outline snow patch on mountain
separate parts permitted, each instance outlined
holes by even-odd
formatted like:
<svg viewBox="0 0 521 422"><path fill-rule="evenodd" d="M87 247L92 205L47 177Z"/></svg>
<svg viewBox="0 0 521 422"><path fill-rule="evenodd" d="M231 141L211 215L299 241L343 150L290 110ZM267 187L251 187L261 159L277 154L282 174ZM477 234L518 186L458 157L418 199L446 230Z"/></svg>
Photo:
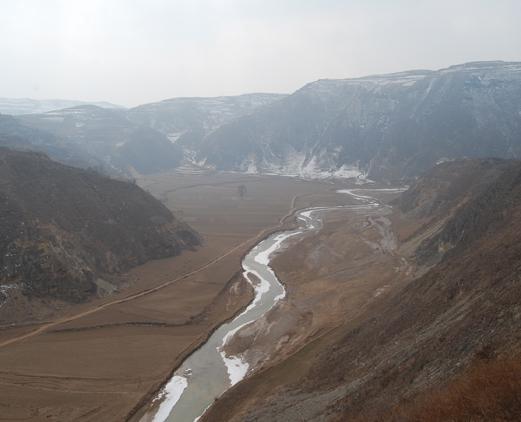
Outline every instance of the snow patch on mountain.
<svg viewBox="0 0 521 422"><path fill-rule="evenodd" d="M181 131L177 132L173 132L169 133L166 135L167 137L170 141L171 142L175 144L179 139L180 137L186 133L186 131Z"/></svg>
<svg viewBox="0 0 521 422"><path fill-rule="evenodd" d="M292 177L298 177L306 179L348 178L361 179L365 181L367 174L361 170L357 164L344 164L338 167L333 165L329 166L320 163L320 161L315 155L309 159L303 152L291 151L285 158L274 161L257 163L254 155L250 155L240 166L238 171L250 174L257 174L276 175Z"/></svg>

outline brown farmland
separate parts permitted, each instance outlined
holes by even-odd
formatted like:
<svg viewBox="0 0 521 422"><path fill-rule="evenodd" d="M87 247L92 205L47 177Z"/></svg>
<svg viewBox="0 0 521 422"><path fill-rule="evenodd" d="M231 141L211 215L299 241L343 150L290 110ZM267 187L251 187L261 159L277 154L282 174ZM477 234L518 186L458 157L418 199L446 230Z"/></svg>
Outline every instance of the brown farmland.
<svg viewBox="0 0 521 422"><path fill-rule="evenodd" d="M233 315L251 299L251 289L238 275L241 257L259 238L280 225L294 208L335 201L334 186L325 182L307 182L289 178L218 174L205 175L163 174L140 180L142 186L164 201L166 205L204 236L204 245L194 252L184 252L181 256L147 263L121 276L128 287L108 297L62 310L46 321L37 321L21 326L6 326L0 328L0 420L6 420L87 421L124 420L166 380L171 372L189 352L202 342L215 326ZM238 185L244 185L247 189L242 199L239 194Z"/></svg>

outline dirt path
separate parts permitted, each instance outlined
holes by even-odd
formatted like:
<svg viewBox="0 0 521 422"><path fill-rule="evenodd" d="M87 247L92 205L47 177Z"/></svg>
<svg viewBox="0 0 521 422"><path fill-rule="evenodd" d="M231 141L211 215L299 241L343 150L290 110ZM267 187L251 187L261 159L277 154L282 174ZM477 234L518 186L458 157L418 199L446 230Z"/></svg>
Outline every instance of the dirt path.
<svg viewBox="0 0 521 422"><path fill-rule="evenodd" d="M145 296L154 293L171 285L201 272L207 269L213 265L219 262L231 254L244 247L259 240L260 238L282 226L287 218L296 213L295 204L300 195L294 195L291 201L290 209L287 214L281 218L278 225L274 227L265 229L253 237L248 239L227 251L223 254L211 260L205 264L183 275L171 280L165 282L155 287L147 289L123 298L104 303L85 311L74 315L61 318L41 325L38 329L4 341L0 343L0 348L13 344L40 334L58 325L70 322L95 313L115 305L125 303Z"/></svg>
<svg viewBox="0 0 521 422"><path fill-rule="evenodd" d="M258 183L262 180L239 179L239 180L219 182L215 183L197 183L189 185L181 186L167 190L161 193L161 200L165 203L167 200L169 195L178 191L202 187L213 187L231 185L236 185L243 182L254 183Z"/></svg>

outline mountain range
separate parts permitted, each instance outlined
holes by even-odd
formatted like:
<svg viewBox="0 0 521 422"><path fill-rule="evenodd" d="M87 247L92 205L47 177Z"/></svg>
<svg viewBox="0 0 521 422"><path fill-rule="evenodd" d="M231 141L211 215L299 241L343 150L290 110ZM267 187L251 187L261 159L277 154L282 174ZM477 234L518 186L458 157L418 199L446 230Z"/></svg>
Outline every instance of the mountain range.
<svg viewBox="0 0 521 422"><path fill-rule="evenodd" d="M28 98L4 98L0 98L0 114L17 115L39 113L44 113L50 111L56 110L88 104L99 106L99 107L112 109L117 108L122 108L121 106L107 102L102 101L98 102L91 102L72 100L61 99L39 100Z"/></svg>
<svg viewBox="0 0 521 422"><path fill-rule="evenodd" d="M414 178L437 163L458 158L487 157L515 158L521 156L521 63L496 61L467 63L435 71L420 70L350 79L326 79L310 83L290 95L266 94L250 94L233 97L199 98L177 98L126 109L82 105L55 111L17 116L19 124L53 135L60 146L79 151L90 161L94 158L109 171L123 174L148 173L170 170L187 163L212 169L253 173L265 173L307 177L354 177L388 181Z"/></svg>
<svg viewBox="0 0 521 422"><path fill-rule="evenodd" d="M521 155L521 63L480 62L455 66L437 71L422 70L353 79L333 80L321 80L308 84L291 95L222 127L208 136L199 151L199 159L219 169L315 176L336 174L341 175L357 175L377 179L398 179L416 176L440 161L466 157L482 157L491 156L514 158Z"/></svg>
<svg viewBox="0 0 521 422"><path fill-rule="evenodd" d="M336 207L317 233L281 249L270 265L284 283L288 296L262 319L246 325L231 348L249 347L249 334L261 345L265 333L274 357L263 361L262 350L251 349L259 358L246 378L217 398L201 419L208 421L286 421L290 420L375 421L517 420L520 413L521 329L521 62L471 62L435 71L419 70L357 78L314 81L291 94L262 94L209 98L175 98L128 109L106 105L63 102L2 106L10 114L0 114L0 316L4 336L16 335L2 343L27 353L40 353L38 342L33 349L19 324L36 325L33 341L62 333L38 325L72 304L87 308L87 301L117 292L125 283L118 275L151 260L172 257L202 245L201 235L177 217L161 202L132 182L118 179L178 170L183 167L254 174L272 174L308 178L348 178L375 183L358 190L374 191L375 198L355 193L354 183L309 183L310 191L286 193L301 181L282 186L280 196L267 197L279 179L226 174L222 182L210 176L151 178L151 186L161 185L170 207L190 188L203 188L186 194L186 217L201 227L216 229L201 257L179 263L180 276L174 279L168 266L162 287L179 287L181 294L149 286L133 297L146 302L127 303L130 296L112 303L126 306L95 317L111 330L117 318L143 322L139 329L149 337L143 342L124 331L121 350L156 349L149 326L166 341L152 367L166 359L168 368L192 350L204 336L175 352L176 332L215 328L212 318L221 305L229 311L241 252L269 230L248 239L241 231L254 220L252 234L267 206L288 201L277 230L290 224L295 210L308 204L317 212L322 201L342 204L352 211L343 221ZM3 371L30 394L42 385L42 397L95 394L91 410L68 405L64 411L99 419L100 399L113 392L134 406L143 386L140 374L122 371L124 384L101 371L105 385L98 378L32 370L23 362L23 372ZM73 331L97 346L115 332L95 324ZM202 284L217 285L218 278L228 282L199 310L191 303L196 295L209 296ZM40 415L53 416L61 402L36 403ZM53 363L59 346L72 344L64 336L50 348ZM235 210L228 231L220 218L231 209ZM165 380L149 371L153 392ZM167 323L155 326L156 319L142 316L163 314ZM155 309L149 292L156 293L163 305ZM206 220L188 215L201 209L208 213ZM216 208L211 199L217 197L227 208ZM116 360L129 359L117 349ZM94 358L87 369L100 368ZM349 192L349 198L328 196ZM89 346L75 349L91 354ZM251 220L235 218L250 213Z"/></svg>
<svg viewBox="0 0 521 422"><path fill-rule="evenodd" d="M19 116L18 120L22 125L51 134L61 141L62 145L70 149L80 151L86 156L96 158L108 173L146 173L166 170L176 166L182 161L183 153L181 149L168 140L166 136L150 127L137 125L129 119L125 110L119 109L106 109L92 105L83 105L75 107L39 114L34 114Z"/></svg>

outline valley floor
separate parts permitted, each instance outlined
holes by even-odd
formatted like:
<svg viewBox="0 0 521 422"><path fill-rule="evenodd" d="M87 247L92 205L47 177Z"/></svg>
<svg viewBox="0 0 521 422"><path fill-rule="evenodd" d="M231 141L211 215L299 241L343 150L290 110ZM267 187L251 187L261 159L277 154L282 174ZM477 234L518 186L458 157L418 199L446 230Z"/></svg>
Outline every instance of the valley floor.
<svg viewBox="0 0 521 422"><path fill-rule="evenodd" d="M390 221L391 209L384 206L374 210L359 210L341 209L325 212L323 229L295 243L274 259L273 266L280 280L287 286L287 297L260 321L240 331L233 347L235 352L243 352L262 369L230 390L213 405L202 420L209 421L225 421L260 420L264 421L319 420L325 419L325 411L334 400L345 395L345 390L321 392L315 380L308 380L307 375L312 369L314 357L325 352L337 339L337 330L353 321L390 292L404 286L411 277L412 269L407 260L400 252ZM305 198L315 205L338 205L357 202L347 195L330 196L319 194ZM384 203L396 196L396 192L372 192ZM301 391L298 397L294 396L300 385L309 381L316 387L307 392ZM339 374L325 372L322 376L324 384ZM289 393L289 386L295 387Z"/></svg>
<svg viewBox="0 0 521 422"><path fill-rule="evenodd" d="M204 236L204 245L195 252L185 252L179 257L146 263L121 277L128 287L115 294L86 304L71 306L42 321L32 321L0 327L0 420L78 420L82 421L125 420L149 400L183 358L201 343L215 327L245 306L251 298L251 289L239 276L241 256L263 236L284 223L295 208L331 201L337 186L324 182L312 182L280 177L265 177L230 174L195 175L161 174L138 181L142 186L164 201L169 207ZM246 185L246 195L242 199L237 192L240 184Z"/></svg>

